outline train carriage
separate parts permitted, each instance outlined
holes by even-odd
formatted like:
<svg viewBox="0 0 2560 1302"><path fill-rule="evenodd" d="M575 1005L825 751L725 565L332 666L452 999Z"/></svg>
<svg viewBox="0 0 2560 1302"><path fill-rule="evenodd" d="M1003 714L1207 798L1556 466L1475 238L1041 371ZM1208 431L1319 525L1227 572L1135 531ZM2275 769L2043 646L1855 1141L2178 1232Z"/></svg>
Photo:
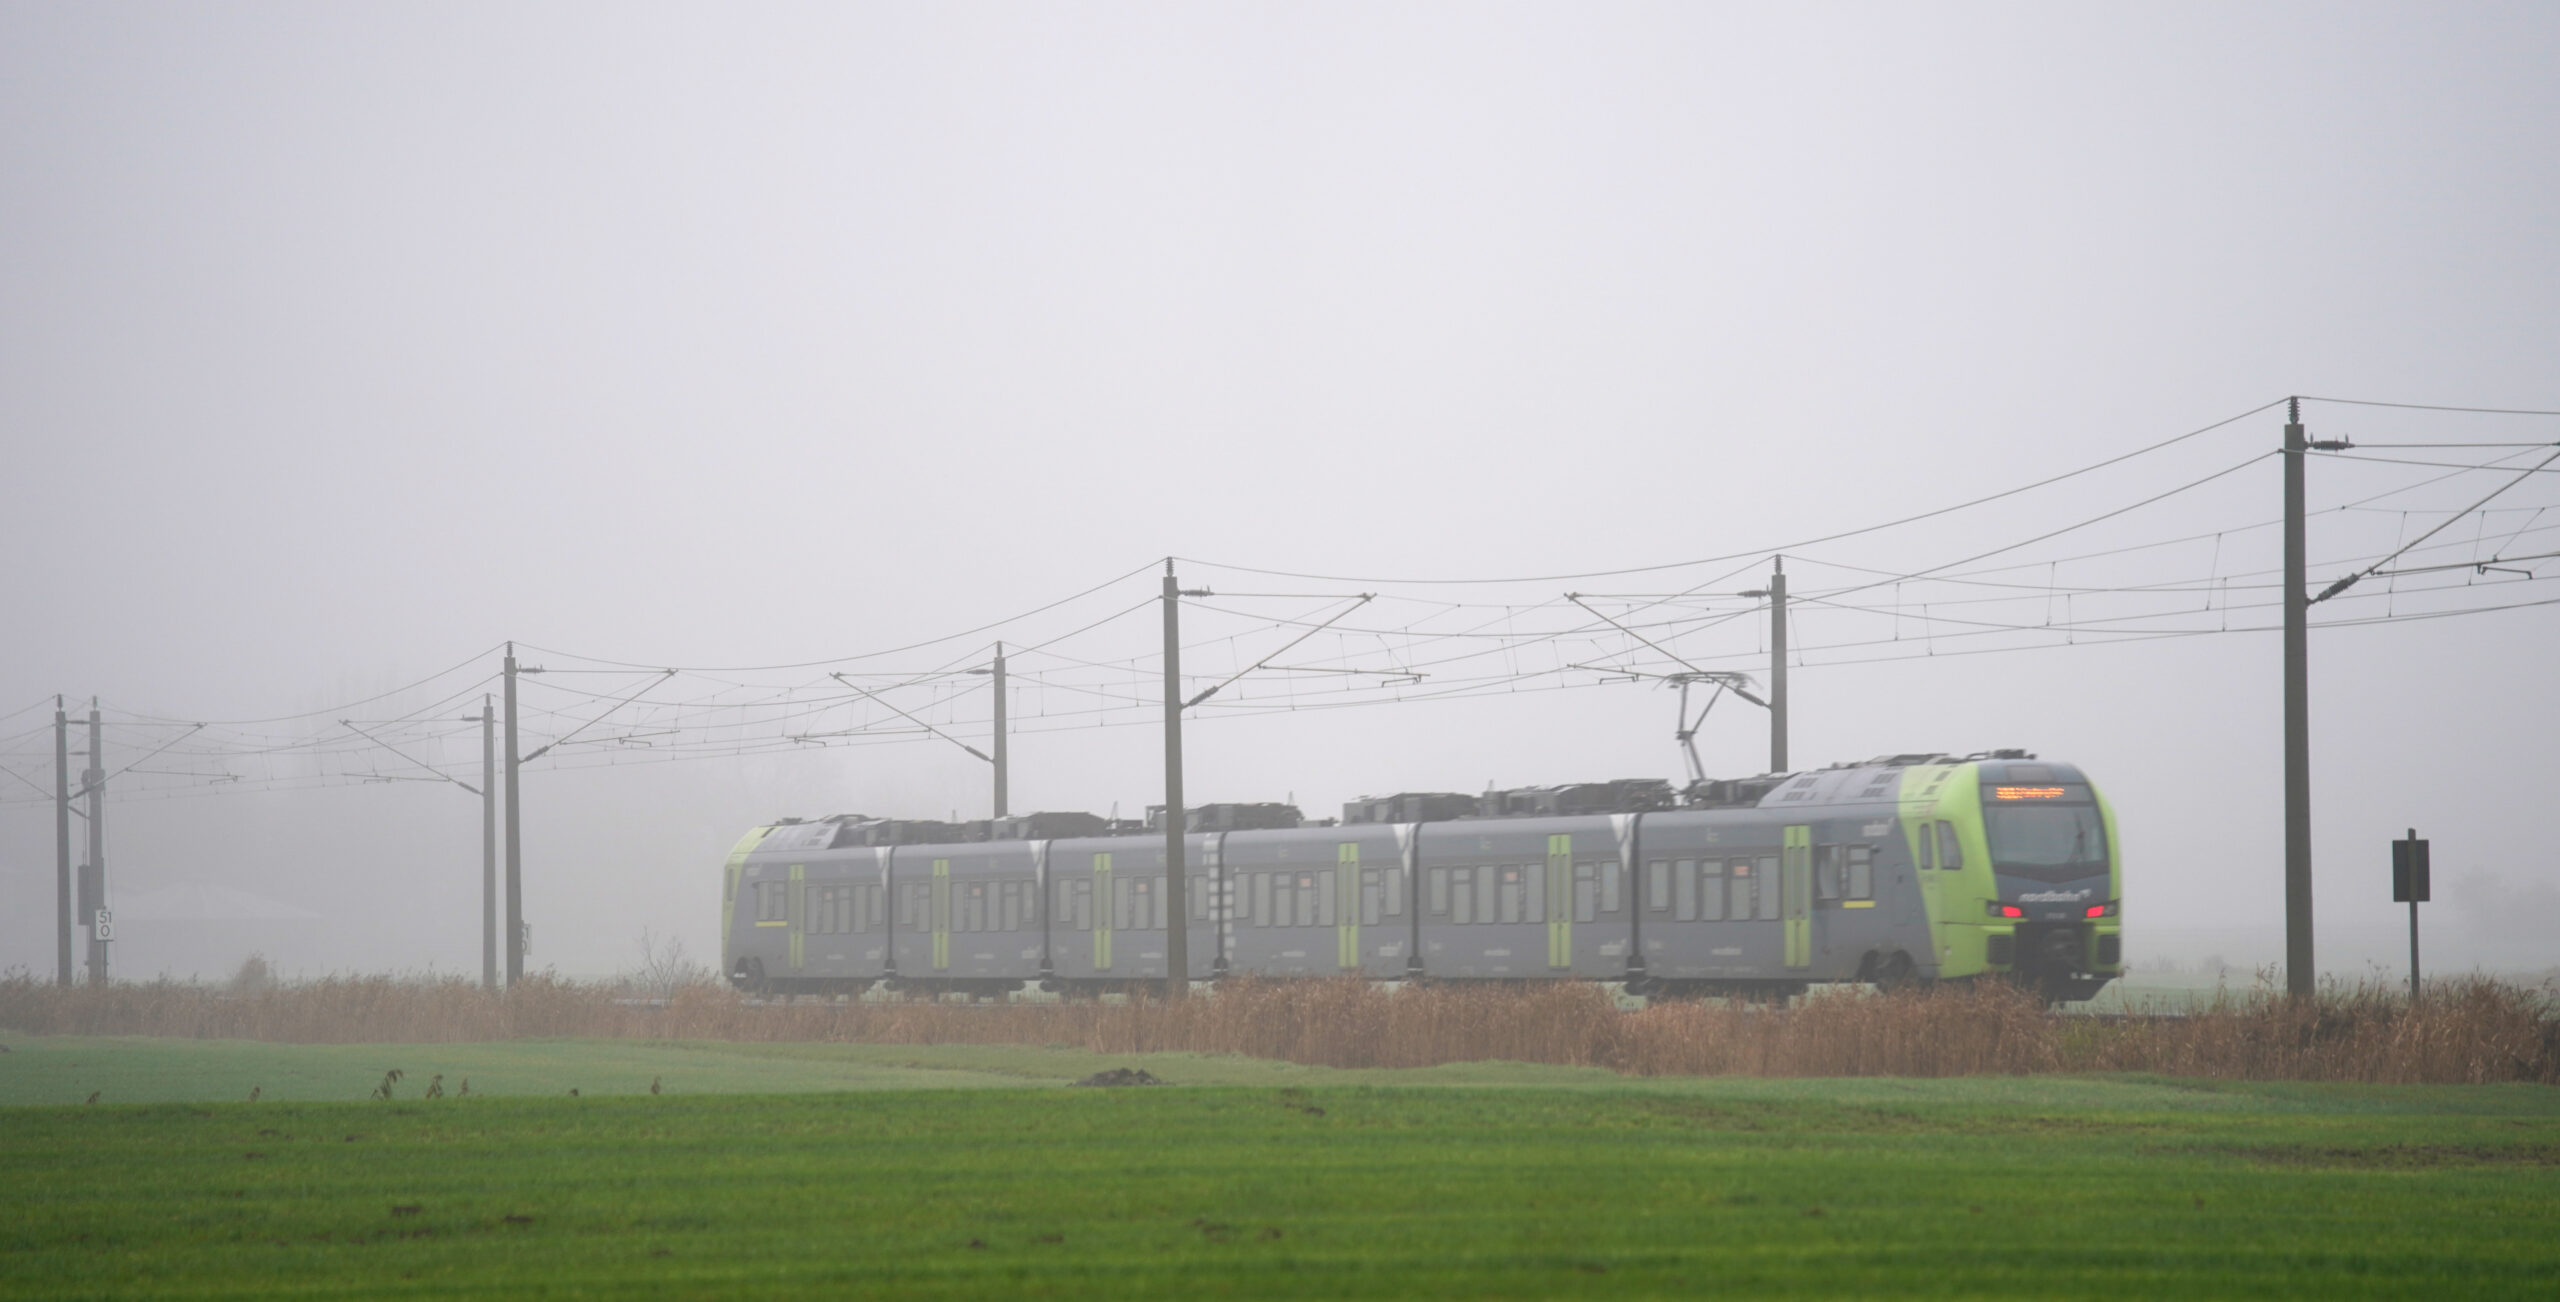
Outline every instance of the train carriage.
<svg viewBox="0 0 2560 1302"><path fill-rule="evenodd" d="M1185 833L1187 941L1193 980L1236 974L1450 980L1599 980L1653 995L1790 992L1818 982L1916 983L1995 975L2032 982L2054 999L2086 999L2121 972L2121 860L2113 810L2078 768L2007 750L1962 758L1912 754L1804 773L1695 785L1675 804L1665 783L1632 781L1469 797L1413 794L1352 804L1340 825L1249 825ZM848 817L755 828L734 847L725 875L723 966L738 984L785 992L846 992L884 980L911 991L1116 990L1164 978L1168 916L1163 834L1120 824L1104 834L1040 840L992 835L1008 826L1106 827L1088 815L1036 815L1004 825L931 824ZM1192 810L1193 828L1220 823Z"/></svg>

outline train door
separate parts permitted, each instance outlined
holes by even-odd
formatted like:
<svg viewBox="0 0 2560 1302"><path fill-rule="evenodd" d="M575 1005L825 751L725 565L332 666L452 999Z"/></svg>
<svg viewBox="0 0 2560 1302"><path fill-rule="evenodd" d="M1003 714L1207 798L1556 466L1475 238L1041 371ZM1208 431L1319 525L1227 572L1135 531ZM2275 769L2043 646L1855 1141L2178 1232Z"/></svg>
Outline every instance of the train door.
<svg viewBox="0 0 2560 1302"><path fill-rule="evenodd" d="M1548 951L1548 966L1554 970L1570 970L1573 955L1571 931L1574 915L1572 837L1568 834L1550 834L1545 874Z"/></svg>
<svg viewBox="0 0 2560 1302"><path fill-rule="evenodd" d="M804 935L806 919L806 865L793 863L788 869L787 942L787 962L791 972L798 973L804 965Z"/></svg>
<svg viewBox="0 0 2560 1302"><path fill-rule="evenodd" d="M949 966L949 943L953 905L950 874L950 859L932 860L929 911L931 966L936 971L946 971Z"/></svg>
<svg viewBox="0 0 2560 1302"><path fill-rule="evenodd" d="M1339 967L1347 971L1358 970L1361 962L1359 931L1362 915L1359 847L1357 842L1339 842L1333 885L1336 899L1337 961Z"/></svg>
<svg viewBox="0 0 2560 1302"><path fill-rule="evenodd" d="M1093 882L1093 964L1097 972L1108 972L1112 965L1113 915L1113 855L1106 853L1094 853L1092 862Z"/></svg>
<svg viewBox="0 0 2560 1302"><path fill-rule="evenodd" d="M1809 826L1789 826L1784 832L1781 891L1781 913L1784 931L1784 965L1794 970L1809 967L1811 958L1811 899L1813 891L1813 855Z"/></svg>

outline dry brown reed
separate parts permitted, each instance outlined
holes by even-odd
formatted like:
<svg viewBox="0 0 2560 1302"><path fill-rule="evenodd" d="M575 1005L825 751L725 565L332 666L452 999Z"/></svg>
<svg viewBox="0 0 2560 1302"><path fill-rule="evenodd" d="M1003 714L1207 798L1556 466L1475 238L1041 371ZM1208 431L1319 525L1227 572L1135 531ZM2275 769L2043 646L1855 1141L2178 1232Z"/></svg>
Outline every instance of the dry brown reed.
<svg viewBox="0 0 2560 1302"><path fill-rule="evenodd" d="M1587 985L1413 985L1392 989L1355 981L1233 980L1196 999L976 1004L889 1000L754 1002L719 986L691 984L655 1004L617 999L618 987L537 977L501 994L457 978L335 977L244 992L171 983L60 988L21 977L0 981L0 1026L36 1034L143 1035L322 1043L478 1041L570 1036L739 1041L1051 1045L1114 1053L1174 1050L1242 1055L1333 1067L1415 1067L1492 1060L1598 1067L1635 1075L1940 1076L2050 1072L2130 1072L2233 1079L2439 1083L2560 1082L2560 1019L2538 992L2484 978L2441 982L2415 1003L2386 986L2332 987L2302 1002L2264 991L2221 995L2191 1015L2107 1018L2049 1012L2034 995L1996 983L1872 995L1856 989L1817 993L1790 1006L1669 1002L1622 1012L1603 988Z"/></svg>

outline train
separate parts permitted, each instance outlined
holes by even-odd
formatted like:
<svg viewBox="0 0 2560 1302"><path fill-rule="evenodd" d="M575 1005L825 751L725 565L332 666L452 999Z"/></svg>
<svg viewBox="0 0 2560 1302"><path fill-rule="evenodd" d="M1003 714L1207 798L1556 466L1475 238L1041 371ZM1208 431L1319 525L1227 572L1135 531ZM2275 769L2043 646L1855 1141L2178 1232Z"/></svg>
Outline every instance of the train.
<svg viewBox="0 0 2560 1302"><path fill-rule="evenodd" d="M2120 843L2112 808L2079 767L2005 749L1968 755L1902 754L1817 770L1689 784L1639 779L1484 793L1409 793L1350 802L1339 819L1305 820L1292 805L1208 805L1183 811L1184 930L1190 979L1356 977L1387 981L1619 983L1645 997L1784 997L1823 982L1903 986L1996 977L2031 985L2056 1002L2088 999L2122 972ZM962 824L849 815L779 821L747 831L727 856L722 886L722 967L736 987L769 995L849 995L879 986L914 994L1000 995L1033 986L1074 998L1162 985L1168 970L1165 810L1142 822L1051 812Z"/></svg>

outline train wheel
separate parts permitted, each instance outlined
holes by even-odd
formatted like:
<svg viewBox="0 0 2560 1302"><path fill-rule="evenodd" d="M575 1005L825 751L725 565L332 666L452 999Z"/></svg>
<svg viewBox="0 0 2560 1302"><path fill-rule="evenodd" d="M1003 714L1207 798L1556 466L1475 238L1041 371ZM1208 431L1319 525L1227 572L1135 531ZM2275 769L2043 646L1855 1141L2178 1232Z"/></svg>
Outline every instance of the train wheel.
<svg viewBox="0 0 2560 1302"><path fill-rule="evenodd" d="M748 993L758 998L768 997L770 993L770 984L766 976L765 969L760 959L750 959L746 961L745 987Z"/></svg>
<svg viewBox="0 0 2560 1302"><path fill-rule="evenodd" d="M1892 992L1910 988L1918 984L1915 964L1908 954L1898 950L1881 957L1874 966L1874 982L1881 991Z"/></svg>

